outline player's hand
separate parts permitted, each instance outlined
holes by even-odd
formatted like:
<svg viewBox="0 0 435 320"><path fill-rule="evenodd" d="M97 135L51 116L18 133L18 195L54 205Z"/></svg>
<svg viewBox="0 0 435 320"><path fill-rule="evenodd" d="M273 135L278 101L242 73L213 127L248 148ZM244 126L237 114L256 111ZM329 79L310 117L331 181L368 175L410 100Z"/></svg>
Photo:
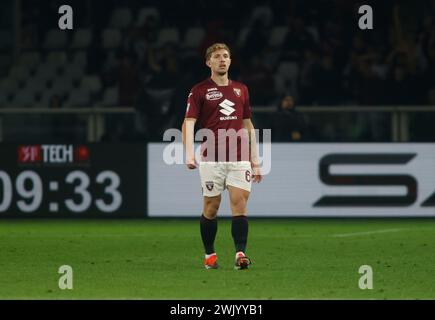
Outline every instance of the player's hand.
<svg viewBox="0 0 435 320"><path fill-rule="evenodd" d="M188 157L186 163L188 168L191 169L196 169L197 167L197 163L195 159L195 157Z"/></svg>
<svg viewBox="0 0 435 320"><path fill-rule="evenodd" d="M253 178L253 182L260 183L262 180L262 176L260 168L256 165L252 165Z"/></svg>

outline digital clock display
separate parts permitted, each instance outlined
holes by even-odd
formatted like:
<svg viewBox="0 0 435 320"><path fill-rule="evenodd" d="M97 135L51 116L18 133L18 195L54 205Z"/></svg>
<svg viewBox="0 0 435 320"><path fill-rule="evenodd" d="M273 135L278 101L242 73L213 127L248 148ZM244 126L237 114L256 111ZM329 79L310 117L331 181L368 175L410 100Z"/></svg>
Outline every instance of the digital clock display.
<svg viewBox="0 0 435 320"><path fill-rule="evenodd" d="M64 216L88 216L92 217L105 216L140 217L146 215L145 168L145 145L138 145L91 144L86 146L62 145L41 145L11 146L1 147L3 157L0 161L0 216L45 216L49 217Z"/></svg>

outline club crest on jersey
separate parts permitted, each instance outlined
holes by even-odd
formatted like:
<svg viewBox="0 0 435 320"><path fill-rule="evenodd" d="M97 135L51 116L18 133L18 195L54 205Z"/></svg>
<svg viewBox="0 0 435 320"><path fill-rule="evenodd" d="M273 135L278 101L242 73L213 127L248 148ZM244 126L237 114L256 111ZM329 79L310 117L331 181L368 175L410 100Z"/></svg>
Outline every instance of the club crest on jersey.
<svg viewBox="0 0 435 320"><path fill-rule="evenodd" d="M222 92L218 91L213 91L206 94L206 99L211 101L216 100L218 100L222 98L223 96Z"/></svg>
<svg viewBox="0 0 435 320"><path fill-rule="evenodd" d="M239 97L241 96L241 89L237 88L233 88L234 93Z"/></svg>
<svg viewBox="0 0 435 320"><path fill-rule="evenodd" d="M212 191L214 186L214 182L212 181L206 181L206 186L209 191Z"/></svg>

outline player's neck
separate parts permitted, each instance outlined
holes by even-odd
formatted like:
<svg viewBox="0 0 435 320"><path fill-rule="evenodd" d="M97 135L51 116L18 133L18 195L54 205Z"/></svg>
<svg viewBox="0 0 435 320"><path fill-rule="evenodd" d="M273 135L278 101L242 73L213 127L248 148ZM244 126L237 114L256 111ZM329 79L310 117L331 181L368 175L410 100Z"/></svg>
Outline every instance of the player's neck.
<svg viewBox="0 0 435 320"><path fill-rule="evenodd" d="M218 86L228 86L229 84L229 82L228 73L224 74L225 75L220 75L212 73L211 78Z"/></svg>

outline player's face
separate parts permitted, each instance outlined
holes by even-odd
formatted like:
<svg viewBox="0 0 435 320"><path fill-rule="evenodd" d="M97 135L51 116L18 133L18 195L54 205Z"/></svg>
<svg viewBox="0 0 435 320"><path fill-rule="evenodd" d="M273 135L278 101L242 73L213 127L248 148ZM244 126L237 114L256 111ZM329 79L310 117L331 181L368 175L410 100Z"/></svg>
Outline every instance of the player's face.
<svg viewBox="0 0 435 320"><path fill-rule="evenodd" d="M220 49L215 51L211 54L211 56L207 62L207 64L210 68L213 74L214 73L220 75L224 75L227 73L230 66L231 62L230 56L228 51L224 49Z"/></svg>

